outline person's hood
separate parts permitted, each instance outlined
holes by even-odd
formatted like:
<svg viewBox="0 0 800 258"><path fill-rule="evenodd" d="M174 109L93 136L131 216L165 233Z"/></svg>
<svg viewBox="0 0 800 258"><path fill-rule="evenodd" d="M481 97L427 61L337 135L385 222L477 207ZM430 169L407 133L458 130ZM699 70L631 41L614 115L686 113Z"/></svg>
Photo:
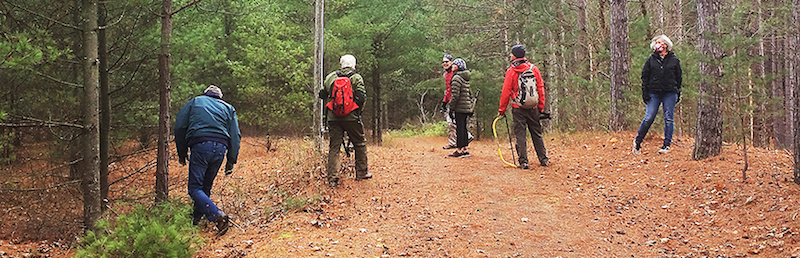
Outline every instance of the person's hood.
<svg viewBox="0 0 800 258"><path fill-rule="evenodd" d="M471 76L471 74L470 70L459 70L461 71L457 71L456 74L463 78L465 80L469 81Z"/></svg>
<svg viewBox="0 0 800 258"><path fill-rule="evenodd" d="M520 73L521 73L529 69L531 65L526 58L522 57L524 58L519 58L512 61L512 65L511 66L514 70L515 72Z"/></svg>

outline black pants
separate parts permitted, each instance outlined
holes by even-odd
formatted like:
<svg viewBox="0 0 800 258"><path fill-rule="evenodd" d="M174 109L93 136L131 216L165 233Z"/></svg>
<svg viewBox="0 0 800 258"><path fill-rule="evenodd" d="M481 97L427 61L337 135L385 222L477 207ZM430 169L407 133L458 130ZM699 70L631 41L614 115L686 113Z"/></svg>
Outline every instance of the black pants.
<svg viewBox="0 0 800 258"><path fill-rule="evenodd" d="M519 157L519 163L528 165L526 128L530 131L533 145L540 162L544 162L547 158L546 151L542 135L542 129L539 118L540 114L539 109L528 109L512 108L513 122L513 130L516 137L516 147Z"/></svg>
<svg viewBox="0 0 800 258"><path fill-rule="evenodd" d="M467 113L463 113L455 112L456 132L457 136L456 145L459 148L463 148L468 146L469 142L469 137L467 127L467 119L471 114Z"/></svg>

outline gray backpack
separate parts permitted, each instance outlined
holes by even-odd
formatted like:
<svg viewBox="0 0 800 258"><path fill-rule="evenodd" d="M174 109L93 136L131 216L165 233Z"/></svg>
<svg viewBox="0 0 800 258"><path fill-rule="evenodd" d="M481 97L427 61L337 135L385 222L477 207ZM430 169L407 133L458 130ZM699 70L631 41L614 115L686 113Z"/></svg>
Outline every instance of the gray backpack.
<svg viewBox="0 0 800 258"><path fill-rule="evenodd" d="M532 109L538 107L539 102L539 98L537 88L537 81L532 69L533 69L533 65L530 68L523 72L519 74L518 83L518 89L516 97L513 98L512 102L518 106L523 109Z"/></svg>

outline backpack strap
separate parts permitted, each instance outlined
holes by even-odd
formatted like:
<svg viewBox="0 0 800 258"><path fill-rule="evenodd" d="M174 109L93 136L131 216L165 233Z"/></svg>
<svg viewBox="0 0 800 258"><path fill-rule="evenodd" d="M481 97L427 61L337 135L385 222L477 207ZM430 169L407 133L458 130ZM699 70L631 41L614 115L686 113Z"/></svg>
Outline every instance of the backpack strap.
<svg viewBox="0 0 800 258"><path fill-rule="evenodd" d="M347 77L349 78L355 74L355 73L356 72L352 71L346 74L342 74L342 71L341 70L337 70L336 73L338 77Z"/></svg>

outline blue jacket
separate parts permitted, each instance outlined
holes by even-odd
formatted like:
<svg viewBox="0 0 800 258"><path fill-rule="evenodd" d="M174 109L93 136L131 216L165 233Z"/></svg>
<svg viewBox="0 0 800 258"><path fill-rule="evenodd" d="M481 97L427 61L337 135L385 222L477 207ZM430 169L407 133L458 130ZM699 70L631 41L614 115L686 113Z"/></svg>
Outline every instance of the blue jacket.
<svg viewBox="0 0 800 258"><path fill-rule="evenodd" d="M190 100L177 114L174 131L177 150L179 158L186 159L187 157L188 148L192 145L201 141L215 141L223 143L228 147L227 158L227 163L232 164L236 164L240 145L241 137L235 108L221 99L206 95L201 95Z"/></svg>

